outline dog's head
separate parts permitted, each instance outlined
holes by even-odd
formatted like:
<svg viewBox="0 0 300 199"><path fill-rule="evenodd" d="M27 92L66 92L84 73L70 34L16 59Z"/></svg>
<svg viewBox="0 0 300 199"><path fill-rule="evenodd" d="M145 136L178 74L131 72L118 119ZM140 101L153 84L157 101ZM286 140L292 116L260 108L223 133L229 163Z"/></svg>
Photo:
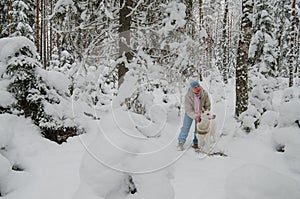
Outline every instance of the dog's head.
<svg viewBox="0 0 300 199"><path fill-rule="evenodd" d="M210 131L211 121L212 120L216 118L216 115L215 115L208 111L204 111L201 115L201 120L197 125L197 133L200 134L205 134L209 132Z"/></svg>
<svg viewBox="0 0 300 199"><path fill-rule="evenodd" d="M202 118L207 118L208 120L212 120L216 118L216 115L211 113L212 112L206 111L204 111L201 115Z"/></svg>

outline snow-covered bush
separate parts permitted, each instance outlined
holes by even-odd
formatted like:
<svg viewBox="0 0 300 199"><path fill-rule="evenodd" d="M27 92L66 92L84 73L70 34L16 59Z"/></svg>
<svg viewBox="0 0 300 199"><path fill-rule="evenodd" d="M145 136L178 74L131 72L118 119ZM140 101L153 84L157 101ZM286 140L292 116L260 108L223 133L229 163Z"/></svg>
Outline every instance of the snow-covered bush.
<svg viewBox="0 0 300 199"><path fill-rule="evenodd" d="M300 96L297 96L295 93L296 89L299 93L300 90L298 89L292 88L288 88L283 91L283 95L281 100L281 104L279 108L279 124L281 127L295 125L295 123L299 123L300 119Z"/></svg>
<svg viewBox="0 0 300 199"><path fill-rule="evenodd" d="M241 122L242 126L245 131L249 133L250 132L258 127L259 121L261 117L261 114L258 112L256 107L252 105L250 105L247 110L248 111L243 112L239 117L239 119Z"/></svg>
<svg viewBox="0 0 300 199"><path fill-rule="evenodd" d="M56 111L52 111L52 113L47 112L46 110L58 110L56 106L60 106L64 110L68 110L68 107L64 105L68 104L63 97L66 93L62 93L52 85L45 81L42 76L48 73L42 69L40 64L36 58L36 50L34 44L24 37L18 37L16 38L8 38L0 40L0 52L9 49L0 59L1 65L1 82L4 82L7 86L7 90L16 101L11 104L7 104L3 109L7 110L6 112L22 115L26 117L30 117L36 125L40 128L43 135L49 139L60 143L66 140L70 136L76 135L83 131L74 122L70 117L72 114L63 114L58 117L54 115ZM61 86L66 86L63 81ZM55 83L56 80L50 83ZM48 75L51 76L49 71Z"/></svg>
<svg viewBox="0 0 300 199"><path fill-rule="evenodd" d="M242 123L243 128L248 132L258 127L261 123L261 119L264 118L263 124L266 124L266 122L270 124L272 123L275 127L278 123L278 116L276 116L272 113L273 117L272 118L273 121L266 121L267 116L264 116L265 113L270 114L274 109L272 102L274 92L282 88L282 82L273 77L269 77L262 74L254 68L255 69L251 70L250 88L253 88L249 94L249 108L238 118ZM245 119L245 114L247 116Z"/></svg>
<svg viewBox="0 0 300 199"><path fill-rule="evenodd" d="M91 116L95 110L106 111L110 108L111 103L112 99L116 92L116 88L114 76L114 68L110 68L106 65L89 65L87 64L83 67L79 68L78 73L71 73L71 75L67 75L72 82L72 86L71 90L72 98L75 103L80 103L86 107L84 113ZM76 111L80 111L78 107L75 107Z"/></svg>
<svg viewBox="0 0 300 199"><path fill-rule="evenodd" d="M86 198L104 198L108 199L123 198L138 198L149 199L153 198L162 199L170 199L174 198L174 191L170 181L170 170L168 167L177 156L174 152L174 145L166 145L163 140L164 134L158 137L151 136L157 134L163 126L157 122L149 125L149 120L143 115L138 114L126 111L122 107L117 109L113 109L113 113L107 113L105 118L97 123L101 128L100 132L96 134L93 140L87 148L86 152L82 159L80 170L80 184L74 198L75 199ZM179 120L168 120L165 125L170 125L174 126ZM160 119L165 115L156 113ZM170 142L169 138L165 141ZM152 186L158 184L160 186ZM173 136L173 133L168 134Z"/></svg>
<svg viewBox="0 0 300 199"><path fill-rule="evenodd" d="M252 76L252 81L250 82L253 88L249 96L249 108L238 118L242 123L243 128L248 132L255 129L260 125L266 125L272 127L281 127L294 125L300 121L300 109L297 107L300 107L299 89L297 87L287 88L286 80L281 78L276 79L271 77L267 78L261 75Z"/></svg>
<svg viewBox="0 0 300 199"><path fill-rule="evenodd" d="M54 54L51 61L50 68L54 69L52 70L58 70L56 71L62 72L66 74L70 72L70 69L74 68L74 58L68 51L64 50L65 51L62 51L60 56Z"/></svg>
<svg viewBox="0 0 300 199"><path fill-rule="evenodd" d="M275 127L278 126L279 120L279 113L275 111L274 111L269 110L265 112L262 116L260 120L260 124L262 125L266 125L271 127Z"/></svg>

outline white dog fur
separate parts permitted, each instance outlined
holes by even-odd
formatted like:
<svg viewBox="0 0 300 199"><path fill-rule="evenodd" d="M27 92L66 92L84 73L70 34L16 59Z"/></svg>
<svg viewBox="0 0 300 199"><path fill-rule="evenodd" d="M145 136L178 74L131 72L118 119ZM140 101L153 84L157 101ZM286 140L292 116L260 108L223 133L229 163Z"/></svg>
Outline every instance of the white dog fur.
<svg viewBox="0 0 300 199"><path fill-rule="evenodd" d="M200 121L197 125L197 131L200 131L205 134L201 134L197 132L196 136L198 140L198 147L199 147L198 151L201 152L209 153L214 145L216 141L216 126L215 117L217 116L208 111L204 111L201 115L201 123Z"/></svg>

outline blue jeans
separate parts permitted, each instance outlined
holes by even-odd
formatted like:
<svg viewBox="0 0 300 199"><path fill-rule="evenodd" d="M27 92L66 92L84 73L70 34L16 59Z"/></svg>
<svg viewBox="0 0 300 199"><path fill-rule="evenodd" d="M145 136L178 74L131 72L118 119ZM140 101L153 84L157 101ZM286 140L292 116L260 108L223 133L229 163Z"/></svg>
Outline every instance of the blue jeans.
<svg viewBox="0 0 300 199"><path fill-rule="evenodd" d="M178 142L182 142L185 143L192 123L193 121L192 117L191 119L185 112L182 128L181 126L181 130L178 138ZM195 126L194 137L193 141L194 143L198 143L198 141L196 135L196 127L197 123L195 119Z"/></svg>

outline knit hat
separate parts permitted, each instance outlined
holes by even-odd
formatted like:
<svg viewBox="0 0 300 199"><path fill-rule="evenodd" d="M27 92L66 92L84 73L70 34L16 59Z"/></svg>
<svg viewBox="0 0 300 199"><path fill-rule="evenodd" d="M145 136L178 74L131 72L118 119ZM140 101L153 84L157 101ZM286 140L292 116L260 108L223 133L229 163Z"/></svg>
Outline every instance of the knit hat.
<svg viewBox="0 0 300 199"><path fill-rule="evenodd" d="M196 86L200 85L198 81L192 81L190 84L190 88L194 88Z"/></svg>

